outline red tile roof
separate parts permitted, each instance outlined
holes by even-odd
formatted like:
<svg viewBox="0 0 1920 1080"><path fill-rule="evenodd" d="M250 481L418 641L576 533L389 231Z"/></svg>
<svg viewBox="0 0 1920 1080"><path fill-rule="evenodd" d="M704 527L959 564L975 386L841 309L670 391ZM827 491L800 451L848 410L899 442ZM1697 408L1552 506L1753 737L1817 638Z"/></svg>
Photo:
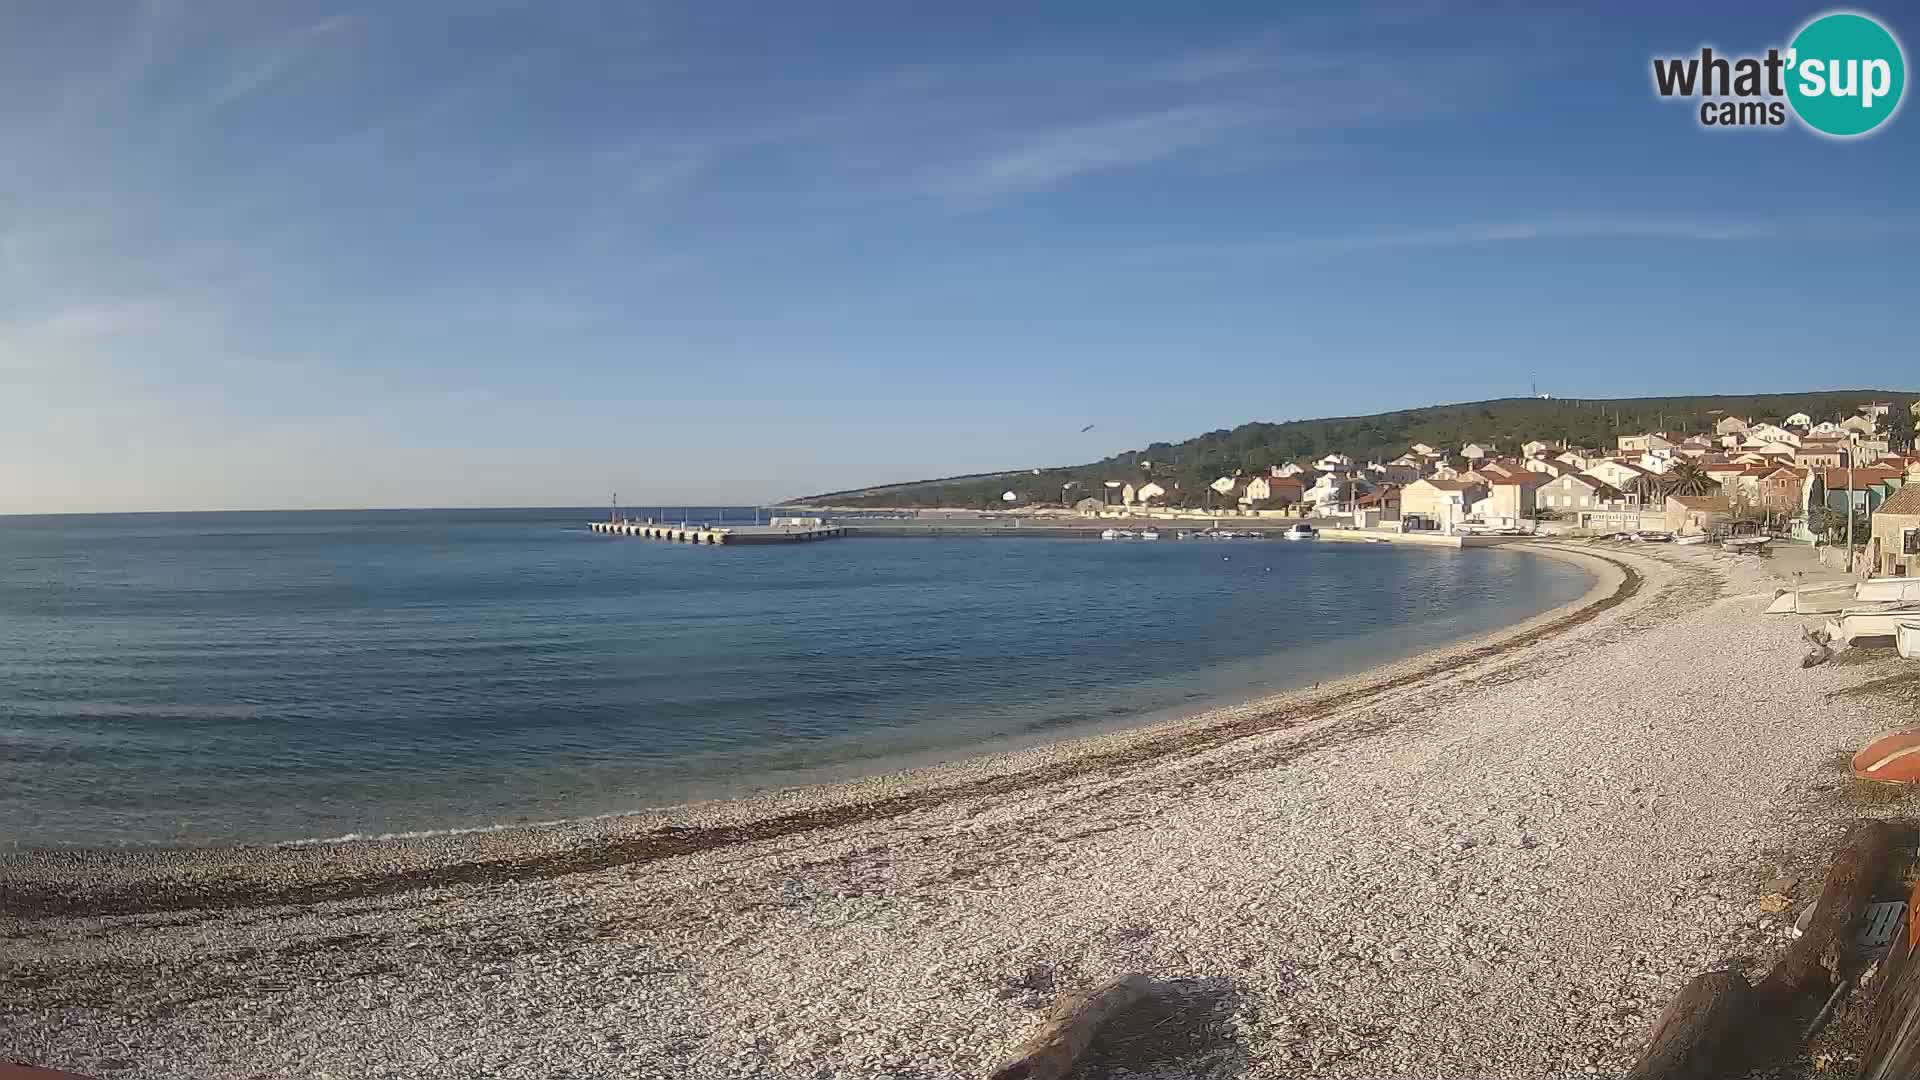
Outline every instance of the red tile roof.
<svg viewBox="0 0 1920 1080"><path fill-rule="evenodd" d="M1848 490L1849 472L1853 473L1853 483L1857 485L1856 489L1868 487L1885 480L1904 477L1904 471L1894 467L1875 465L1857 467L1851 470L1844 468L1828 468L1824 470L1823 482L1828 489Z"/></svg>

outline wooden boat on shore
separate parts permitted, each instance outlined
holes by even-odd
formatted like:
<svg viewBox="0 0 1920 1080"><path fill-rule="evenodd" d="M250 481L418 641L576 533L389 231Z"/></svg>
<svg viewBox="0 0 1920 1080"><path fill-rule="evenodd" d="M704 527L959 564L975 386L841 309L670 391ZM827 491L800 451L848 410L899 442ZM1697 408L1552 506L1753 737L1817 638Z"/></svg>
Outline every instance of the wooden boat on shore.
<svg viewBox="0 0 1920 1080"><path fill-rule="evenodd" d="M1825 627L1827 643L1851 645L1862 638L1895 638L1900 623L1920 621L1920 607L1901 605L1891 605L1883 607L1845 609L1826 620Z"/></svg>

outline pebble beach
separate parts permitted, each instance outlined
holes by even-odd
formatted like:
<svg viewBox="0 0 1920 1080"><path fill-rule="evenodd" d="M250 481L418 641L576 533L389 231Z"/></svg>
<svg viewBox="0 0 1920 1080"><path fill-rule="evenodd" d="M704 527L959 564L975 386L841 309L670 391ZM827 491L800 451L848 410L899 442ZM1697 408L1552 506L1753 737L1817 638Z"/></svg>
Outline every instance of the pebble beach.
<svg viewBox="0 0 1920 1080"><path fill-rule="evenodd" d="M1843 757L1895 719L1871 687L1893 669L1873 658L1801 669L1800 619L1761 616L1785 568L1698 548L1532 543L1543 556L1576 561L1595 576L1585 597L1510 629L1331 683L1157 726L843 784L590 821L378 842L127 853L28 851L0 856L0 1057L106 1077L982 1077L1036 1027L1058 994L1135 971L1155 979L1160 993L1096 1047L1084 1077L1593 1076L1623 1073L1665 1003L1692 974L1731 963L1755 974L1784 947L1792 913L1763 910L1762 896L1808 894L1843 823L1898 807L1849 802Z"/></svg>

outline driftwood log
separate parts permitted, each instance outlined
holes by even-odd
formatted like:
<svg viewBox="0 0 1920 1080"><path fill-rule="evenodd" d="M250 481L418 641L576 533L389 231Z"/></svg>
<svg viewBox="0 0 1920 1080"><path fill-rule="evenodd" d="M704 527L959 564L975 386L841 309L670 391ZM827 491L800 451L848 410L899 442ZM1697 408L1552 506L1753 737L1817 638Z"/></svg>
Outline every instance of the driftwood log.
<svg viewBox="0 0 1920 1080"><path fill-rule="evenodd" d="M1068 1075L1091 1044L1100 1027L1112 1017L1129 1009L1153 990L1152 982L1143 974L1131 974L1111 980L1086 992L1066 995L1059 999L1041 1028L989 1075L991 1080L1060 1080Z"/></svg>
<svg viewBox="0 0 1920 1080"><path fill-rule="evenodd" d="M1862 916L1892 858L1899 841L1899 830L1884 821L1857 822L1849 831L1835 857L1808 927L1764 979L1752 986L1736 971L1705 972L1693 978L1656 1021L1649 1046L1626 1080L1694 1080L1739 1075L1770 1064L1798 1049L1809 1023L1817 1017L1837 988L1857 975L1854 943Z"/></svg>

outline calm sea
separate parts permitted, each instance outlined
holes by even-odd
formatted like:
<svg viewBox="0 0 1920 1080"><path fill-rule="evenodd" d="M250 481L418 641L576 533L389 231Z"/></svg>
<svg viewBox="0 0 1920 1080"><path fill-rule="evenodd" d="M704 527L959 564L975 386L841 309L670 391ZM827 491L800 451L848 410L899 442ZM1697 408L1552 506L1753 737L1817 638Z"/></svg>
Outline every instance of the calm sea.
<svg viewBox="0 0 1920 1080"><path fill-rule="evenodd" d="M962 756L975 750L1128 724L1349 672L1506 624L1579 596L1588 580L1569 566L1517 553L1273 541L1120 543L1053 539L852 539L782 547L698 547L594 535L583 524L605 510L536 510L246 513L0 518L0 843L41 846L255 842L475 826L618 811ZM719 510L692 510L690 521L718 521Z"/></svg>

